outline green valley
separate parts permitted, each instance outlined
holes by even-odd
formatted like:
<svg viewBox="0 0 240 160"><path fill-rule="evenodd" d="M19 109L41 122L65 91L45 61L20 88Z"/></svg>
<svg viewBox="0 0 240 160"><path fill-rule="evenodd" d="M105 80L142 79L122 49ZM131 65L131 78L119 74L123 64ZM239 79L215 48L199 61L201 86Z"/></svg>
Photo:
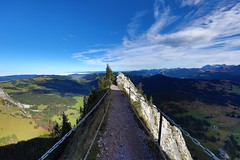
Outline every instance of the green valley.
<svg viewBox="0 0 240 160"><path fill-rule="evenodd" d="M91 79L87 80L84 79L84 76L76 78L74 81L71 77L63 76L38 76L30 79L12 80L14 81L4 82L0 83L0 87L12 98L16 101L31 107L27 108L21 108L16 106L12 104L6 100L1 99L0 110L0 146L4 145L18 142L24 140L28 140L37 137L50 137L54 127L57 123L60 127L62 124L62 114L64 113L67 117L72 127L76 124L76 122L80 117L80 110L83 106L83 96L87 94L91 89L93 87L97 84L96 80L96 76Z"/></svg>
<svg viewBox="0 0 240 160"><path fill-rule="evenodd" d="M24 113L24 111L20 108L11 104L11 103L0 98L0 131L1 129L0 136L0 146L6 145L11 143L15 143L19 141L28 140L33 138L42 136L47 135L51 134L48 130L38 126L36 122L32 119L28 117L28 115Z"/></svg>

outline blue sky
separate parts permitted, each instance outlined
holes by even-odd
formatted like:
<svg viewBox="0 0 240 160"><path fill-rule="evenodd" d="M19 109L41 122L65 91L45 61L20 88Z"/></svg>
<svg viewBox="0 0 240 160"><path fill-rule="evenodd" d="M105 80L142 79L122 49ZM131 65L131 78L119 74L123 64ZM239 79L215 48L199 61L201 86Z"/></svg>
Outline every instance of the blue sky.
<svg viewBox="0 0 240 160"><path fill-rule="evenodd" d="M0 75L23 74L62 74L80 71L89 71L104 70L107 63L116 71L127 70L148 69L153 68L200 67L206 64L229 64L237 65L240 61L240 2L236 0L164 0L100 0L85 1L73 0L8 0L0 2Z"/></svg>

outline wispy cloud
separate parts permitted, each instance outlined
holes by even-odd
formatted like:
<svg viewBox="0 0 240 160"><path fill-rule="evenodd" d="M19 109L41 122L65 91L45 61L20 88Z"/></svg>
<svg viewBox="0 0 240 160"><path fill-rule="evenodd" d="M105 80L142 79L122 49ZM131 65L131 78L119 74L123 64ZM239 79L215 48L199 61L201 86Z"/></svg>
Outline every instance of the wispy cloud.
<svg viewBox="0 0 240 160"><path fill-rule="evenodd" d="M132 22L127 25L127 30L128 34L132 40L133 39L136 38L139 33L138 32L142 24L142 20L143 16L145 16L147 12L148 11L139 11L141 12L137 12L134 16L131 21Z"/></svg>
<svg viewBox="0 0 240 160"><path fill-rule="evenodd" d="M186 5L190 6L199 4L201 1L204 1L202 0L182 0L182 6L188 6Z"/></svg>
<svg viewBox="0 0 240 160"><path fill-rule="evenodd" d="M161 11L159 10L164 9L165 5L164 0L155 0L154 5L154 15L155 19L158 19L160 15L160 13Z"/></svg>
<svg viewBox="0 0 240 160"><path fill-rule="evenodd" d="M93 55L97 53L107 52L109 49L89 49L89 50L77 53L74 53L72 56L72 58L80 59L88 57L91 57L91 53Z"/></svg>
<svg viewBox="0 0 240 160"><path fill-rule="evenodd" d="M104 65L110 62L114 69L119 70L126 70L148 68L181 67L199 67L206 64L215 64L219 63L234 64L239 64L240 54L240 2L228 3L228 1L222 2L213 1L215 4L208 8L208 11L204 11L198 7L199 4L209 6L210 1L198 0L183 0L178 2L183 5L178 7L181 12L181 6L194 6L191 11L178 13L172 10L175 6L166 3L162 0L156 0L153 7L155 21L145 32L137 36L137 31L140 20L144 15L144 12L137 12L132 21L127 27L128 33L130 37L124 35L122 43L117 46L100 49L94 49L75 54L73 54L72 58L82 59L84 62L95 65Z"/></svg>

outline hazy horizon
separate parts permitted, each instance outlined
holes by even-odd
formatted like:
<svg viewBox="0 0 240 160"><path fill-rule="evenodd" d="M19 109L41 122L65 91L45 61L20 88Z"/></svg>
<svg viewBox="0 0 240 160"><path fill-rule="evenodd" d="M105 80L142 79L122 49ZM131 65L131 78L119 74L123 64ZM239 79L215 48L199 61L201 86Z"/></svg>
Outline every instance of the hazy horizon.
<svg viewBox="0 0 240 160"><path fill-rule="evenodd" d="M104 70L98 71L79 71L67 72L51 73L23 73L3 75L0 75L0 77L9 76L13 76L30 75L60 75L65 76L63 75L79 74L83 74L100 73L105 72L105 68ZM183 67L167 68L157 68L143 69L145 68L134 70L129 70L113 71L114 72L129 72L133 71L150 70L155 70L160 69L158 70L165 69L186 69L201 68L207 65L210 65L208 64L205 65L200 67ZM215 64L210 66L220 65L235 66L239 66L240 64L236 65L219 64Z"/></svg>

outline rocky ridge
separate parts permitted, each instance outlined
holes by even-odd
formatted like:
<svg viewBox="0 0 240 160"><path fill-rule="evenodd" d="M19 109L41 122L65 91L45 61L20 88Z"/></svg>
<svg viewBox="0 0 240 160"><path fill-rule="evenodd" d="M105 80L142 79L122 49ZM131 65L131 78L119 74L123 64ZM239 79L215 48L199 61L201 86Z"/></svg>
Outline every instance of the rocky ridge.
<svg viewBox="0 0 240 160"><path fill-rule="evenodd" d="M121 89L125 91L125 92L130 98L132 102L139 102L141 106L137 109L140 113L139 117L140 116L142 117L156 140L158 139L159 125L160 117L160 113L157 109L156 106L150 106L142 95L138 93L138 91L132 82L124 74L120 73L119 73L117 77L117 84ZM177 160L181 160L183 159L188 160L192 160L192 159L191 155L187 147L184 139L181 132L177 127L173 126L163 117L162 124L162 129L161 140L160 144L162 149L170 159ZM130 95L129 96L129 91L130 91Z"/></svg>

